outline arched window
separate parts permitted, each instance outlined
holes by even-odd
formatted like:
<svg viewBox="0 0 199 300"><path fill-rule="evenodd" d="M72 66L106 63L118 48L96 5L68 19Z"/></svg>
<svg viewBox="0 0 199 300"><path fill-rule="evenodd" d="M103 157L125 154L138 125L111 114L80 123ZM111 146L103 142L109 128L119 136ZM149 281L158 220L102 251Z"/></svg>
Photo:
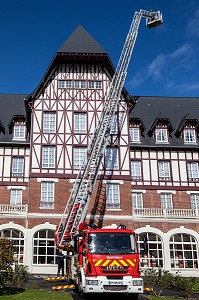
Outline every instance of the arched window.
<svg viewBox="0 0 199 300"><path fill-rule="evenodd" d="M180 233L178 233L171 236L169 241L170 249L171 268L198 268L198 249L196 240L192 235Z"/></svg>
<svg viewBox="0 0 199 300"><path fill-rule="evenodd" d="M15 256L15 261L19 263L17 264L23 264L24 260L24 234L20 231L16 229L5 229L1 231L0 232L0 237L8 238L13 241L13 245Z"/></svg>
<svg viewBox="0 0 199 300"><path fill-rule="evenodd" d="M33 264L55 264L56 262L56 247L54 237L54 231L49 229L42 229L44 230L40 230L35 233L33 239Z"/></svg>
<svg viewBox="0 0 199 300"><path fill-rule="evenodd" d="M140 233L138 236L138 243L140 254L141 267L146 268L159 267L163 267L163 251L162 240L160 236L156 234L148 232L149 233ZM147 241L148 247L148 253L145 253L144 248L144 241Z"/></svg>

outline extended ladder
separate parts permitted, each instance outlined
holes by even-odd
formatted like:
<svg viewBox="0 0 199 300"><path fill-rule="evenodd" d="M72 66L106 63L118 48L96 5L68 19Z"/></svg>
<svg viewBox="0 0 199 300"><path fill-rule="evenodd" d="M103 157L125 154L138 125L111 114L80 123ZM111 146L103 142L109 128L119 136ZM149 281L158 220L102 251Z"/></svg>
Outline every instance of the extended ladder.
<svg viewBox="0 0 199 300"><path fill-rule="evenodd" d="M162 15L159 10L158 12L141 10L139 12L135 12L134 17L129 30L118 64L110 85L109 90L105 98L102 112L97 126L92 136L90 143L88 147L86 156L78 174L63 215L55 234L58 246L63 247L65 241L70 241L73 237L78 229L79 224L84 221L90 200L97 178L99 167L107 145L113 119L118 106L121 93L126 76L129 63L135 43L137 37L139 25L142 17L146 17L146 25L150 28L162 24Z"/></svg>

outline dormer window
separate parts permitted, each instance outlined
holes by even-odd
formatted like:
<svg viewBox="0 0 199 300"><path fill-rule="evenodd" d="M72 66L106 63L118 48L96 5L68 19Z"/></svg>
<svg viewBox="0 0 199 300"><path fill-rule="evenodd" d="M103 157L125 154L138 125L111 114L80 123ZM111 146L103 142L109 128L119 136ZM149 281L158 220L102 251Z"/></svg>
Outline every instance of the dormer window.
<svg viewBox="0 0 199 300"><path fill-rule="evenodd" d="M130 142L134 142L135 144L135 142L139 143L140 141L140 128L138 127L130 127L129 130L130 138Z"/></svg>
<svg viewBox="0 0 199 300"><path fill-rule="evenodd" d="M183 133L183 137L184 143L196 143L196 133L195 128L184 128Z"/></svg>
<svg viewBox="0 0 199 300"><path fill-rule="evenodd" d="M157 128L156 126L155 135L155 139L156 143L168 143L168 132L167 128Z"/></svg>
<svg viewBox="0 0 199 300"><path fill-rule="evenodd" d="M26 128L25 124L15 124L14 126L13 139L22 140L24 140L26 136Z"/></svg>

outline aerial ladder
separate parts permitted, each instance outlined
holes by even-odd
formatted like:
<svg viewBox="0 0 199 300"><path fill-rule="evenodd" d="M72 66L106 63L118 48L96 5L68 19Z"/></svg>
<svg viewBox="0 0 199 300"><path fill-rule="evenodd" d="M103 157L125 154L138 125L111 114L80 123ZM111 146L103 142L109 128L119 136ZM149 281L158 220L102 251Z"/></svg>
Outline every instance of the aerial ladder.
<svg viewBox="0 0 199 300"><path fill-rule="evenodd" d="M141 9L139 12L135 12L129 31L124 44L118 64L107 94L104 100L103 108L97 126L94 131L90 141L84 161L77 176L71 192L62 217L59 226L57 226L55 233L55 239L58 247L64 247L66 242L71 242L73 238L78 231L79 225L84 222L88 208L91 196L95 186L101 161L108 143L113 119L118 106L125 79L127 74L127 70L137 37L139 25L142 17L146 18L146 25L150 28L163 24L162 13L159 11L149 11Z"/></svg>

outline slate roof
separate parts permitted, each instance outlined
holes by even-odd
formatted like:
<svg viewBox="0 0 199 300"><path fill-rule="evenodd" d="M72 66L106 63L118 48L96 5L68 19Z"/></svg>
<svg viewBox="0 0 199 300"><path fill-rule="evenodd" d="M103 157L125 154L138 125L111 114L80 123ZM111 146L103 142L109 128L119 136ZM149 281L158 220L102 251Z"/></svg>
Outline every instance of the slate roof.
<svg viewBox="0 0 199 300"><path fill-rule="evenodd" d="M54 70L55 66L60 63L74 63L74 61L84 63L94 63L103 64L108 70L111 76L113 76L115 71L112 63L107 52L103 49L89 33L88 33L80 24L72 33L57 51L49 66L39 84L37 88L27 97L27 101L33 98L37 98L41 93L50 75ZM100 60L96 59L100 57Z"/></svg>
<svg viewBox="0 0 199 300"><path fill-rule="evenodd" d="M199 116L199 98L167 97L163 97L137 96L136 103L130 114L130 118L140 118L145 128L143 135L141 138L141 143L139 144L132 143L132 148L133 146L144 147L175 147L181 147L192 148L199 147L199 143L196 145L186 145L182 142L181 138L178 133L179 128L183 129L182 128L183 124L186 120L190 120L194 121L197 127ZM154 119L155 121L159 115L161 120L163 117L168 120L171 132L170 133L169 144L160 144L155 143L153 135L151 136L149 133L154 124Z"/></svg>
<svg viewBox="0 0 199 300"><path fill-rule="evenodd" d="M26 111L24 103L24 100L27 95L28 94L0 94L0 122L3 126L5 130L5 134L0 134L0 143L14 143L12 144L18 143L22 144L21 140L20 142L12 141L12 135L9 130L10 123L12 120L14 116L25 116L26 118Z"/></svg>
<svg viewBox="0 0 199 300"><path fill-rule="evenodd" d="M107 53L96 41L80 24L59 49L57 52L64 53L104 53L108 54Z"/></svg>

